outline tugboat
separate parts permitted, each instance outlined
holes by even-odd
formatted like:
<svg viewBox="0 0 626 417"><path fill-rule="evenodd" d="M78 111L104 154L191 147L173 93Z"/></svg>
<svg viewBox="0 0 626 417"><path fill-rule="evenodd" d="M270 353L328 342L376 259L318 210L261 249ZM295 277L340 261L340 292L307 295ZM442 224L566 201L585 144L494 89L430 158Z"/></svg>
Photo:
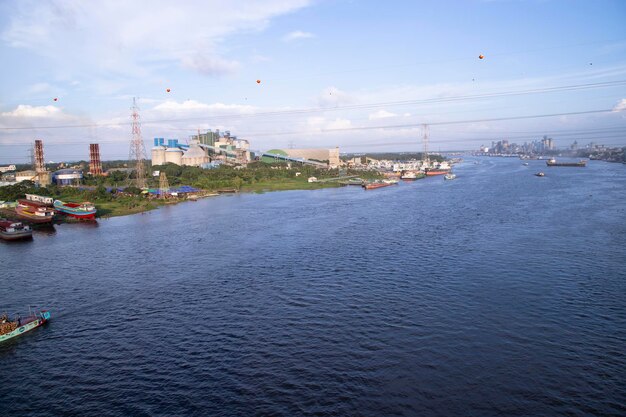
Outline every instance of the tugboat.
<svg viewBox="0 0 626 417"><path fill-rule="evenodd" d="M33 313L25 318L16 317L14 320L10 320L6 313L0 316L0 342L16 337L43 325L50 320L50 312L46 310Z"/></svg>
<svg viewBox="0 0 626 417"><path fill-rule="evenodd" d="M30 226L24 225L20 222L11 221L4 219L0 219L0 238L6 240L16 240L27 239L32 238L32 231Z"/></svg>
<svg viewBox="0 0 626 417"><path fill-rule="evenodd" d="M54 206L58 211L75 218L89 220L95 219L96 212L96 208L92 203L88 202L79 203L69 202L66 203L59 200L54 200Z"/></svg>

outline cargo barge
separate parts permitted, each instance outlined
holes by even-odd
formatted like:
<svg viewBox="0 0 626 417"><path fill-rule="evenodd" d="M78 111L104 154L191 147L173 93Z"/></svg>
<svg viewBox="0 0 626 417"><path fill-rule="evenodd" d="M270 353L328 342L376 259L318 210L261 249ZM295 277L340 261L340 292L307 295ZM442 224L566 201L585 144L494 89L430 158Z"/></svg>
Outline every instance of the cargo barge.
<svg viewBox="0 0 626 417"><path fill-rule="evenodd" d="M59 200L54 200L54 208L60 212L69 216L72 217L85 220L94 220L97 212L95 207L92 203L88 202L79 203L69 202L63 202Z"/></svg>
<svg viewBox="0 0 626 417"><path fill-rule="evenodd" d="M395 185L398 183L397 180L385 180L383 181L379 181L367 182L362 185L363 188L367 190L374 189Z"/></svg>
<svg viewBox="0 0 626 417"><path fill-rule="evenodd" d="M52 208L43 203L38 202L25 199L18 199L15 210L18 217L33 223L39 224L52 222L56 211Z"/></svg>
<svg viewBox="0 0 626 417"><path fill-rule="evenodd" d="M550 167L586 167L587 160L582 160L578 162L557 162L556 159L552 158L550 160L546 161L547 166Z"/></svg>

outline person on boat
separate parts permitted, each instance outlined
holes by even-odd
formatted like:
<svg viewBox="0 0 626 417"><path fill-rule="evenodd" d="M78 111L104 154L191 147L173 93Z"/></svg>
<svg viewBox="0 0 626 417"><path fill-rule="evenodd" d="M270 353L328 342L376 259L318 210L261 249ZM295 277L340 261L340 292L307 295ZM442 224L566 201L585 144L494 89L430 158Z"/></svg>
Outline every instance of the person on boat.
<svg viewBox="0 0 626 417"><path fill-rule="evenodd" d="M7 323L8 319L8 315L5 313L0 316L0 323L3 324Z"/></svg>

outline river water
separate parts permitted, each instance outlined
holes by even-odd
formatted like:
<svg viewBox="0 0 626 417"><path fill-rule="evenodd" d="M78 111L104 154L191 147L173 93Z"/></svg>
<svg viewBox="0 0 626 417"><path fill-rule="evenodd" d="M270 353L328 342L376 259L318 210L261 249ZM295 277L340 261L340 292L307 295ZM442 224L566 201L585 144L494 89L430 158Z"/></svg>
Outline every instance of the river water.
<svg viewBox="0 0 626 417"><path fill-rule="evenodd" d="M56 226L55 233L37 232L32 241L15 244L0 243L0 308L24 313L30 305L50 308L53 318L47 326L0 345L0 416L80 415L85 416L245 416L262 415L413 416L573 416L626 415L626 165L591 161L587 168L547 168L541 160L524 167L518 159L468 159L455 170L459 178L448 182L439 177L368 191L356 187L227 196L186 203L143 214L98 221L98 225L76 224ZM544 179L531 175L540 170L547 172Z"/></svg>

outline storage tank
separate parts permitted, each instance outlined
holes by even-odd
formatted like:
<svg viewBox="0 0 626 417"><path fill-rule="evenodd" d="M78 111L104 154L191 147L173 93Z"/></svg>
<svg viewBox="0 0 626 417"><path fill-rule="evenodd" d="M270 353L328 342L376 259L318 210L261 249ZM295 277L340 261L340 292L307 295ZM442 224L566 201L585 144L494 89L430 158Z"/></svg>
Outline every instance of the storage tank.
<svg viewBox="0 0 626 417"><path fill-rule="evenodd" d="M165 163L166 161L166 148L162 146L153 147L151 153L152 165L161 165Z"/></svg>
<svg viewBox="0 0 626 417"><path fill-rule="evenodd" d="M179 148L168 148L165 152L165 162L169 163L173 163L177 165L182 165L182 159L183 151Z"/></svg>

